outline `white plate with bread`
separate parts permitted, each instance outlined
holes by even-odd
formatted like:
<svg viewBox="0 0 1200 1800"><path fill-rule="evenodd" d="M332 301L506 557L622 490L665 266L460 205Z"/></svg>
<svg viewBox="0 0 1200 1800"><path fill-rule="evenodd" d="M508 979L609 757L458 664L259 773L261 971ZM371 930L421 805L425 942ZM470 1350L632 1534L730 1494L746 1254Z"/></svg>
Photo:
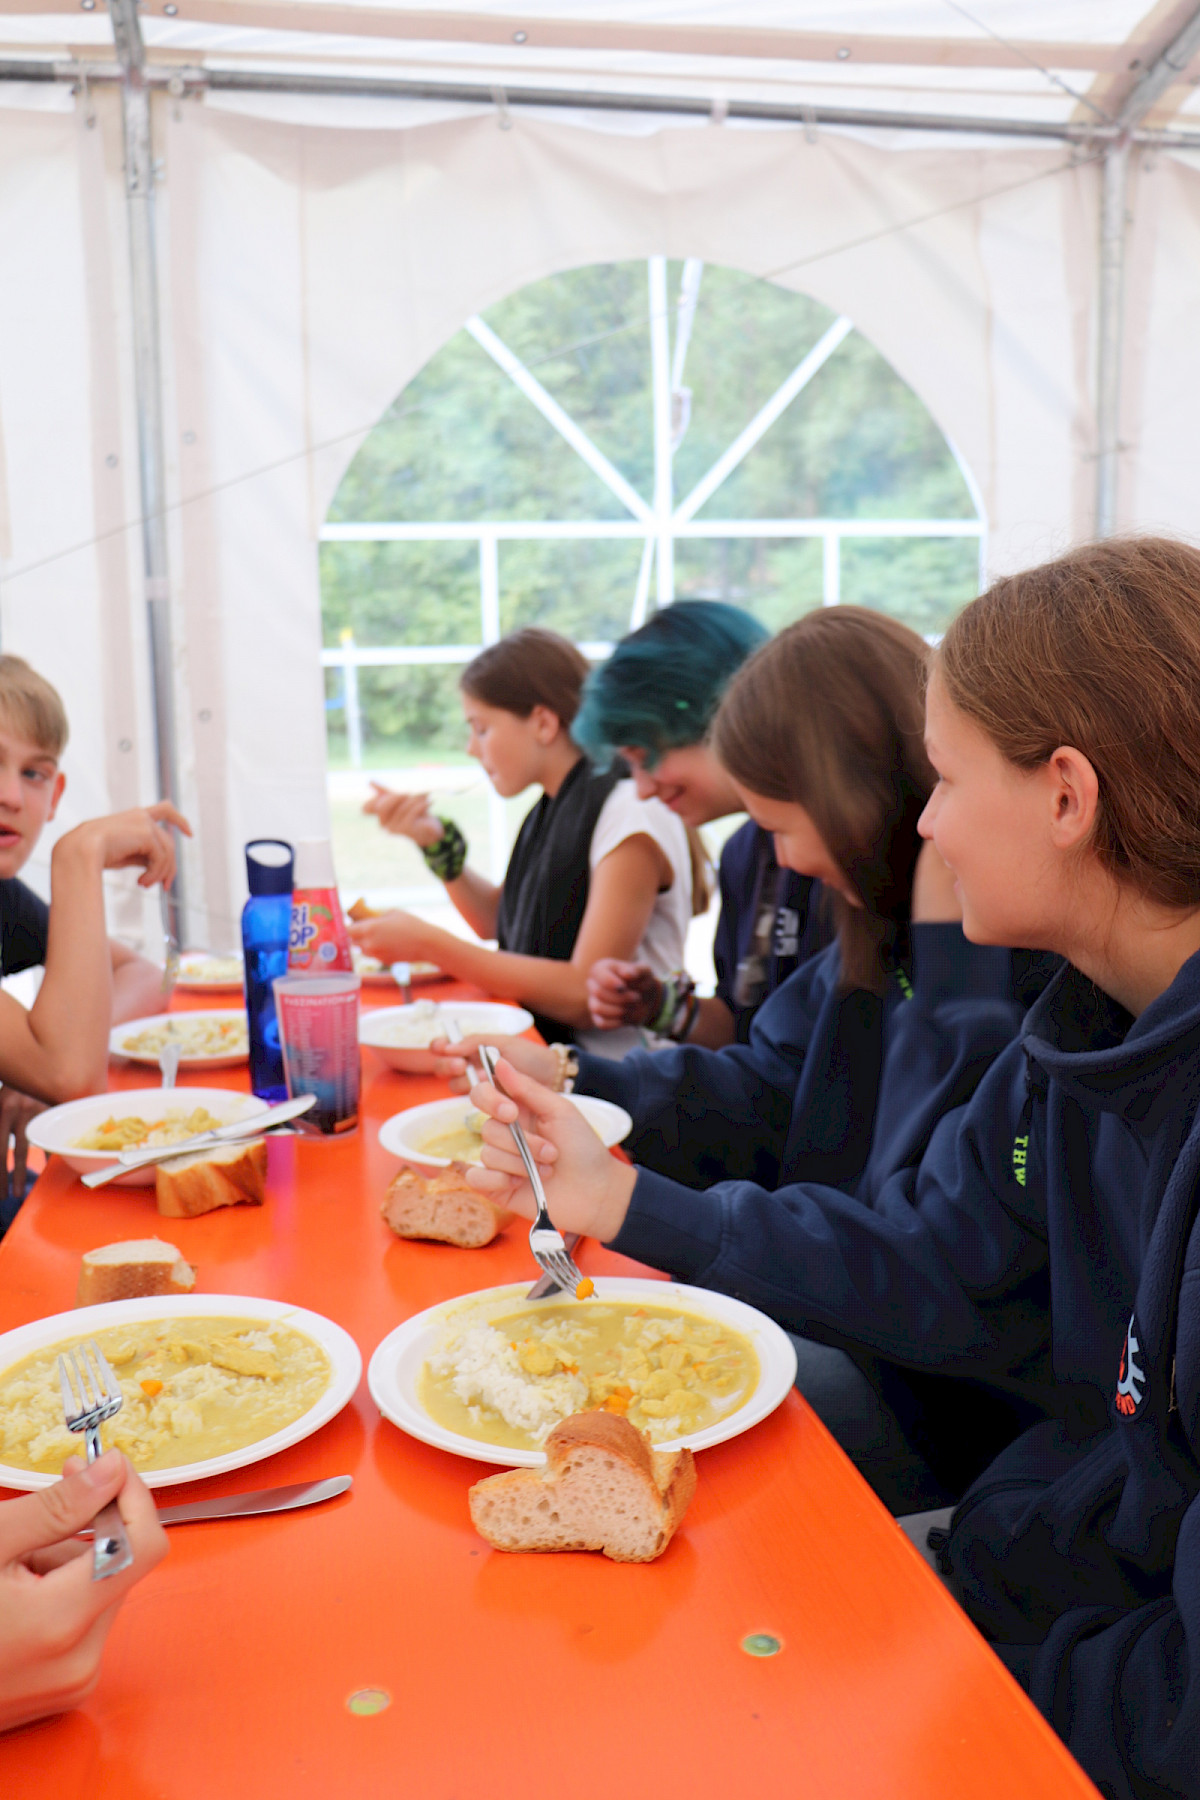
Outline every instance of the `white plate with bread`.
<svg viewBox="0 0 1200 1800"><path fill-rule="evenodd" d="M465 1001L438 1003L426 999L407 1005L371 1009L360 1014L359 1043L371 1048L389 1067L404 1073L434 1073L436 1059L429 1046L435 1039L447 1037L455 1026L463 1037L476 1035L517 1036L529 1030L534 1023L532 1014L521 1008L495 1003Z"/></svg>
<svg viewBox="0 0 1200 1800"><path fill-rule="evenodd" d="M315 1402L283 1428L232 1451L185 1463L140 1471L149 1488L167 1487L222 1474L263 1460L313 1434L338 1414L353 1396L361 1377L362 1359L356 1343L341 1326L317 1313L278 1300L238 1295L195 1293L134 1298L82 1307L32 1322L0 1335L0 1391L8 1371L38 1352L62 1343L77 1342L114 1327L152 1322L210 1318L257 1324L277 1323L314 1341L328 1360L329 1379ZM5 1463L0 1451L0 1487L28 1490L50 1486L59 1475Z"/></svg>
<svg viewBox="0 0 1200 1800"><path fill-rule="evenodd" d="M482 1141L475 1123L483 1119L467 1095L418 1105L391 1117L378 1128L381 1148L404 1161L422 1166L445 1168L456 1162L466 1164L479 1163ZM633 1127L630 1115L614 1104L596 1097L572 1094L567 1097L583 1115L607 1149L621 1143Z"/></svg>
<svg viewBox="0 0 1200 1800"><path fill-rule="evenodd" d="M59 1105L33 1117L27 1129L28 1141L48 1154L59 1154L76 1173L83 1174L111 1166L118 1161L118 1149L93 1149L80 1146L79 1140L101 1132L107 1123L120 1127L138 1119L151 1128L177 1116L181 1126L198 1109L208 1113L219 1125L249 1119L268 1110L266 1103L254 1096L227 1089L192 1087L168 1089L159 1087L108 1092ZM154 1168L133 1168L117 1179L116 1186L154 1186ZM127 1138L122 1148L140 1147L132 1125L114 1135Z"/></svg>
<svg viewBox="0 0 1200 1800"><path fill-rule="evenodd" d="M157 1015L129 1021L112 1028L109 1041L110 1055L157 1067L162 1049L169 1043L178 1044L180 1051L179 1068L185 1070L235 1066L248 1060L249 1052L247 1017L245 1009L223 1009L208 1011L199 1010Z"/></svg>
<svg viewBox="0 0 1200 1800"><path fill-rule="evenodd" d="M480 1309L492 1315L523 1308L530 1283L491 1288L444 1302L409 1318L379 1344L368 1364L368 1388L382 1416L414 1438L472 1460L512 1467L541 1467L545 1462L545 1450L518 1448L463 1435L439 1423L425 1409L419 1395L422 1373L429 1358L440 1347L456 1317ZM728 1326L749 1340L758 1362L758 1379L738 1407L708 1427L654 1446L657 1451L673 1451L685 1446L696 1452L746 1432L776 1409L792 1389L797 1369L796 1351L785 1331L766 1315L732 1297L683 1284L622 1277L596 1277L595 1299L674 1309L693 1318ZM573 1301L583 1315L591 1300ZM551 1303L564 1304L564 1296L556 1295Z"/></svg>

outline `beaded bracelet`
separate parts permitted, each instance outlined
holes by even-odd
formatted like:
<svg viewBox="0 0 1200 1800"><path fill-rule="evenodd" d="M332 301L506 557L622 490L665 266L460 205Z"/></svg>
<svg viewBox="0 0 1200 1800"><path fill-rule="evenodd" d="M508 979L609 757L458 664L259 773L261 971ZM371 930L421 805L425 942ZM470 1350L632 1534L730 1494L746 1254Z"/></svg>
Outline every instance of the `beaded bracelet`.
<svg viewBox="0 0 1200 1800"><path fill-rule="evenodd" d="M422 854L428 868L443 883L451 882L460 876L465 865L467 854L467 843L459 827L453 820L444 817L439 819L443 829L443 836L432 845L422 847Z"/></svg>
<svg viewBox="0 0 1200 1800"><path fill-rule="evenodd" d="M648 1029L654 1034L675 1036L674 1027L682 1011L693 994L695 984L691 976L684 970L676 970L664 977L662 999L657 1013L649 1023Z"/></svg>
<svg viewBox="0 0 1200 1800"><path fill-rule="evenodd" d="M556 1041L547 1047L556 1055L558 1064L554 1086L556 1092L569 1094L573 1091L579 1070L578 1057L574 1047Z"/></svg>

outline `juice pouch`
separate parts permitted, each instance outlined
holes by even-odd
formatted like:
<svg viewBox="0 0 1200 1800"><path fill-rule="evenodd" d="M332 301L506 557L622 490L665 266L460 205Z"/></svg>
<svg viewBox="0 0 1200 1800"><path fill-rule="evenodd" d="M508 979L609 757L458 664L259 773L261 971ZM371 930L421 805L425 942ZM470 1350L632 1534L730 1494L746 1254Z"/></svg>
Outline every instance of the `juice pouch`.
<svg viewBox="0 0 1200 1800"><path fill-rule="evenodd" d="M295 849L295 866L288 953L288 973L319 975L353 970L350 943L335 882L330 846L327 840L299 840Z"/></svg>

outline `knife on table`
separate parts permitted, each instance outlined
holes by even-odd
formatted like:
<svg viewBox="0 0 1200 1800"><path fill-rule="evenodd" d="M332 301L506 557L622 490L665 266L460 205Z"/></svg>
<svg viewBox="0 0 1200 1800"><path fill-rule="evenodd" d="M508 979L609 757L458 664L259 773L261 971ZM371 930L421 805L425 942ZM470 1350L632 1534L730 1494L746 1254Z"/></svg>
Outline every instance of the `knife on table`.
<svg viewBox="0 0 1200 1800"><path fill-rule="evenodd" d="M319 1481L242 1493L194 1503L158 1509L159 1523L171 1525L225 1518L252 1516L306 1507L333 1498L352 1487L352 1476L346 1475Z"/></svg>
<svg viewBox="0 0 1200 1800"><path fill-rule="evenodd" d="M128 1172L190 1154L198 1149L262 1135L309 1111L316 1103L317 1095L306 1094L298 1096L265 1111L195 1135L179 1142L145 1151L127 1150L119 1153L115 1163L82 1176L84 1186L95 1188L117 1179Z"/></svg>

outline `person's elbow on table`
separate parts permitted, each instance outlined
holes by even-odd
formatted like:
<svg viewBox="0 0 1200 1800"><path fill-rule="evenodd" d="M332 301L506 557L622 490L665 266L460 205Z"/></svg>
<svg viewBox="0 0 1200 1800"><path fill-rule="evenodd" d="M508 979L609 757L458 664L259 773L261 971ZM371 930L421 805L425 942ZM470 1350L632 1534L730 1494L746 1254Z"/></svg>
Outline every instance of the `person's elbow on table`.
<svg viewBox="0 0 1200 1800"><path fill-rule="evenodd" d="M131 1588L159 1563L168 1545L148 1490L120 1452L110 1451L88 1468L73 1460L66 1467L62 1482L0 1505L0 1732L78 1706L97 1683L104 1644L119 1606ZM75 1536L115 1497L133 1550L133 1562L127 1570L98 1582L92 1580L92 1546Z"/></svg>

